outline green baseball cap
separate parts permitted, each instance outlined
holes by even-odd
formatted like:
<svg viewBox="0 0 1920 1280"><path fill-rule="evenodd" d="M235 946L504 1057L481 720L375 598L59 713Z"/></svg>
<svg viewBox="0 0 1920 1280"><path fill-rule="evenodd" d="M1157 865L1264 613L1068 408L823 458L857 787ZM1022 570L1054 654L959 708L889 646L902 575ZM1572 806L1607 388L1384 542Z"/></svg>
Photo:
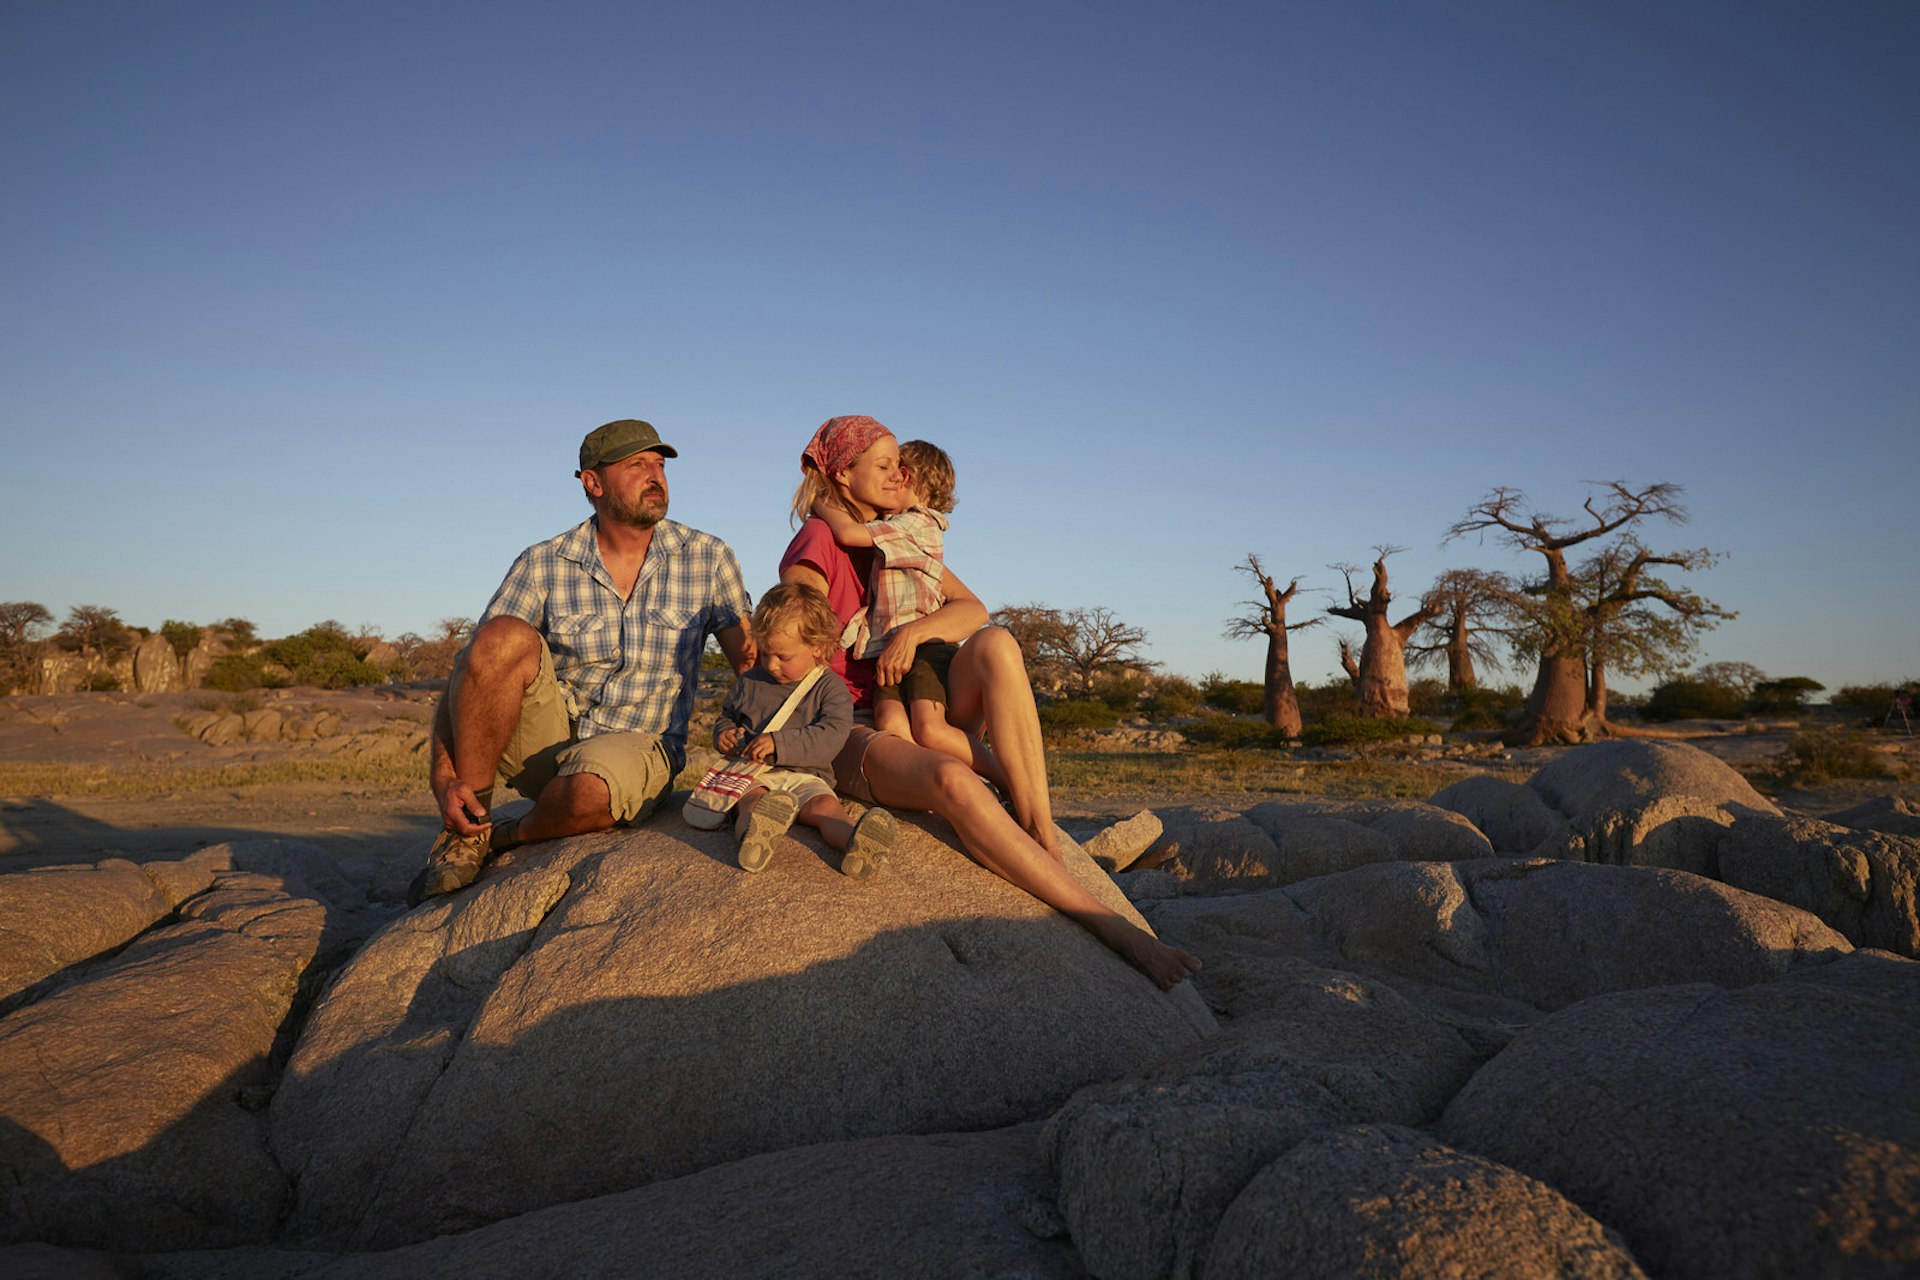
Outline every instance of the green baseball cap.
<svg viewBox="0 0 1920 1280"><path fill-rule="evenodd" d="M579 452L579 470L582 471L621 460L639 452L652 450L670 458L678 457L677 450L661 441L656 429L643 420L626 419L613 421L596 428L583 439Z"/></svg>

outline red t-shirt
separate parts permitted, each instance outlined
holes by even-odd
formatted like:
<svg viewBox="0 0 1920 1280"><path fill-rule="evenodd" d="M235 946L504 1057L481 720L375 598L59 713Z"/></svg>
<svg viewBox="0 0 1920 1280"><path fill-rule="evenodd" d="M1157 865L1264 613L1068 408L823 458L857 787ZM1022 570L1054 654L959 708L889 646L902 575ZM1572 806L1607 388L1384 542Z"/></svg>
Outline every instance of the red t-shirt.
<svg viewBox="0 0 1920 1280"><path fill-rule="evenodd" d="M849 551L834 540L829 526L819 518L809 517L796 532L780 562L780 572L795 564L811 568L827 580L827 600L842 626L867 604L872 550ZM849 659L845 649L837 647L828 665L847 682L856 709L870 707L876 680L876 660Z"/></svg>

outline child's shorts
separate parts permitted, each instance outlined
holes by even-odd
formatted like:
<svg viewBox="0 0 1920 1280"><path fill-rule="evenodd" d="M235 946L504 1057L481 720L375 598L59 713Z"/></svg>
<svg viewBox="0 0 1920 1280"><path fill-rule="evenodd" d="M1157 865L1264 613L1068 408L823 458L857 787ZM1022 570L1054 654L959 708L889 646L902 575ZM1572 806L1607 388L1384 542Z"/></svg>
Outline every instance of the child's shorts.
<svg viewBox="0 0 1920 1280"><path fill-rule="evenodd" d="M800 808L819 798L835 799L833 787L817 775L797 770L783 769L775 767L766 771L756 779L756 783L765 787L770 791L792 795Z"/></svg>
<svg viewBox="0 0 1920 1280"><path fill-rule="evenodd" d="M928 701L944 706L950 703L948 688L949 668L960 646L947 642L928 642L917 647L912 664L899 685L875 687L874 700L901 702Z"/></svg>

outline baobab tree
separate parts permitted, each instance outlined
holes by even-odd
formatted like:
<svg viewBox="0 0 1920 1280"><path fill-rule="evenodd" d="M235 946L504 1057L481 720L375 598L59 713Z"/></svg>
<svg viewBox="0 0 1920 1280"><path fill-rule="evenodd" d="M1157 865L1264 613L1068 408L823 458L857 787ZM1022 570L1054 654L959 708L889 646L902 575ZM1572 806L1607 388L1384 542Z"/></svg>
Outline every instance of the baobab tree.
<svg viewBox="0 0 1920 1280"><path fill-rule="evenodd" d="M1710 567L1719 558L1703 548L1657 555L1627 535L1583 563L1575 575L1576 591L1588 630L1586 717L1607 731L1617 732L1607 721L1608 673L1627 675L1662 674L1677 670L1698 645L1699 633L1734 615L1702 597L1657 575L1659 569L1697 570Z"/></svg>
<svg viewBox="0 0 1920 1280"><path fill-rule="evenodd" d="M1407 648L1408 663L1415 668L1446 665L1448 693L1457 694L1478 688L1479 669L1504 667L1500 643L1507 635L1511 604L1519 588L1506 574L1473 569L1457 569L1445 571L1423 597L1423 605L1434 614Z"/></svg>
<svg viewBox="0 0 1920 1280"><path fill-rule="evenodd" d="M1505 736L1512 745L1584 741L1616 733L1606 717L1606 672L1673 662L1692 645L1696 631L1728 615L1707 601L1649 574L1655 567L1704 568L1716 558L1705 550L1658 554L1647 549L1633 532L1641 522L1658 517L1676 525L1687 520L1679 486L1663 482L1639 489L1616 480L1593 485L1583 505L1584 517L1560 518L1533 509L1521 490L1496 487L1449 529L1447 540L1490 532L1509 547L1539 554L1545 562L1542 577L1525 582L1514 600L1525 616L1513 639L1518 652L1538 659L1539 670L1521 719ZM1568 551L1592 543L1601 550L1577 570L1568 563Z"/></svg>
<svg viewBox="0 0 1920 1280"><path fill-rule="evenodd" d="M1297 593L1299 578L1294 578L1281 590L1266 571L1257 555L1250 552L1236 571L1247 573L1261 589L1261 599L1243 602L1244 613L1228 621L1225 636L1232 639L1265 637L1267 644L1264 687L1263 716L1267 723L1291 737L1299 735L1304 727L1290 666L1288 636L1290 632L1321 624L1322 618L1289 625L1286 618L1287 607Z"/></svg>
<svg viewBox="0 0 1920 1280"><path fill-rule="evenodd" d="M1385 560L1403 547L1375 547L1377 557L1372 567L1372 587L1364 599L1357 594L1352 581L1355 565L1335 565L1345 579L1348 604L1328 608L1327 613L1362 623L1364 638L1357 661L1352 658L1350 646L1342 645L1342 660L1355 684L1361 716L1372 718L1404 717L1410 713L1405 662L1405 645L1414 632L1434 615L1425 604L1395 624L1388 618L1391 599Z"/></svg>

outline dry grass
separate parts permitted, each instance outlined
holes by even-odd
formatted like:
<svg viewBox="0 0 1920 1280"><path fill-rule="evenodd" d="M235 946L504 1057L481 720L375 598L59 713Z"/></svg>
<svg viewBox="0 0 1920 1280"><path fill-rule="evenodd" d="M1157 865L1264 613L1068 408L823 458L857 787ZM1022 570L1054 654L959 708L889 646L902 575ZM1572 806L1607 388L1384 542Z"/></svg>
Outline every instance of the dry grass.
<svg viewBox="0 0 1920 1280"><path fill-rule="evenodd" d="M68 796L157 796L182 791L228 789L296 783L315 783L420 789L425 785L424 765L412 758L342 756L184 768L175 765L138 763L109 766L82 764L0 764L0 795L57 797Z"/></svg>
<svg viewBox="0 0 1920 1280"><path fill-rule="evenodd" d="M1392 798L1423 799L1464 776L1459 768L1430 763L1374 758L1334 761L1300 760L1278 753L1251 751L1190 751L1178 753L1051 753L1048 760L1050 782L1058 790L1077 793L1160 794L1174 801L1184 798L1216 796L1295 796L1343 799ZM1489 764L1475 771L1500 773L1500 766Z"/></svg>

